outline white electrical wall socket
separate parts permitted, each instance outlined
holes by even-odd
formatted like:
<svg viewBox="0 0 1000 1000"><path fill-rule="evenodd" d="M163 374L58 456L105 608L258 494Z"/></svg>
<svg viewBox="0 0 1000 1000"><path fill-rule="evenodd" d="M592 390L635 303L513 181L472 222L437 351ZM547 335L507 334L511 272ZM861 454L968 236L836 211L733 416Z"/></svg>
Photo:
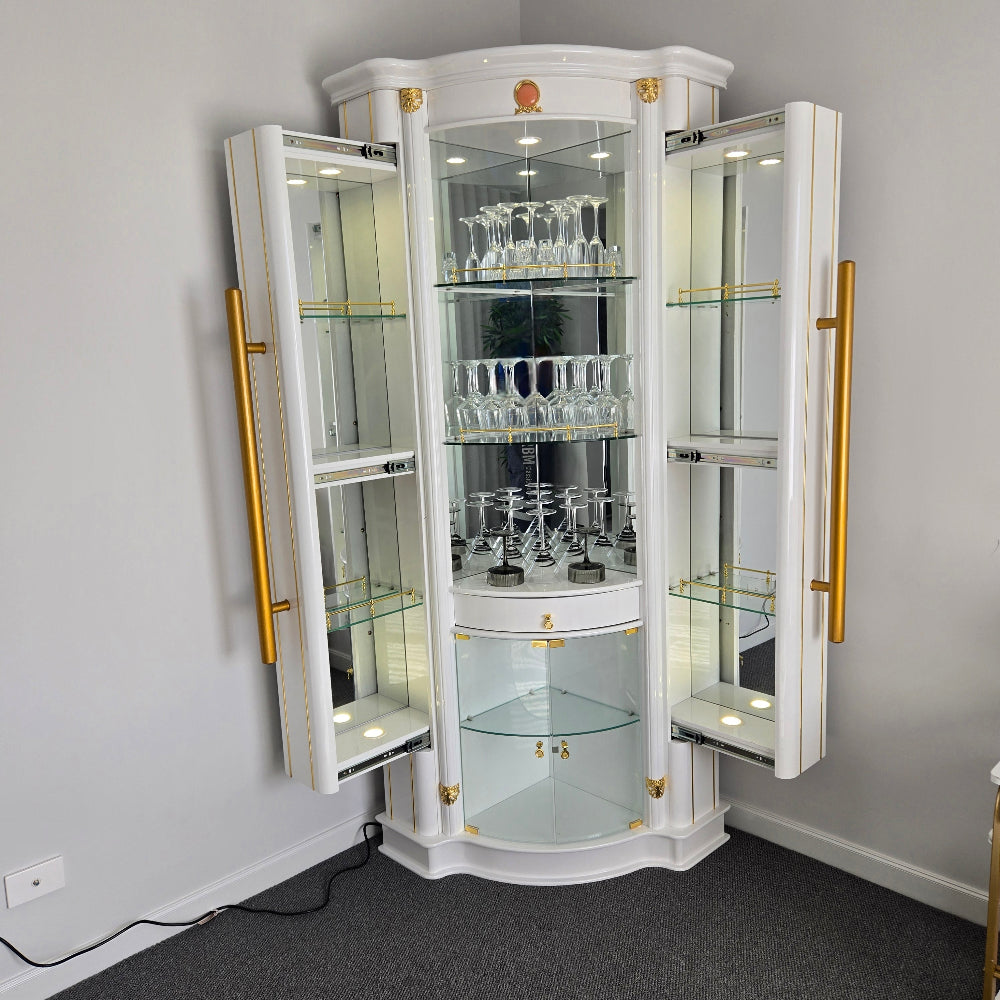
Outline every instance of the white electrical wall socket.
<svg viewBox="0 0 1000 1000"><path fill-rule="evenodd" d="M63 856L57 856L40 863L5 876L4 881L8 909L14 907L59 889L65 886L65 878Z"/></svg>

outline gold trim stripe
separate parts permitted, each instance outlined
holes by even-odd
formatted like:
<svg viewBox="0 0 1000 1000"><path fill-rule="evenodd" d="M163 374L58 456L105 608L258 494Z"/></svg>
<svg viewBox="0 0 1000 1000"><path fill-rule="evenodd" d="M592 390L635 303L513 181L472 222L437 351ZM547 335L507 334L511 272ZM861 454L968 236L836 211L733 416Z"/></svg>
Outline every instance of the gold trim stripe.
<svg viewBox="0 0 1000 1000"><path fill-rule="evenodd" d="M280 619L275 624L277 653L282 702L282 717L285 733L285 754L288 765L289 776L294 778L294 770L291 749L284 667L280 631ZM267 528L268 547L270 550L270 521L267 495L266 470L261 435L261 427L254 357L250 355L251 376L254 387L254 400L258 449L261 469L262 490ZM229 155L237 236L239 247L241 272L246 283L246 272L241 219L232 145L232 140L228 139L226 143ZM250 319L249 301L244 300L244 317L248 339L253 341Z"/></svg>
<svg viewBox="0 0 1000 1000"><path fill-rule="evenodd" d="M272 351L274 364L279 423L282 443L293 574L293 582L296 596L295 607L299 630L299 640L308 749L309 754L311 786L315 791L315 780L313 750L311 734L311 720L303 633L302 608L298 585L297 555L292 510L291 488L288 467L287 443L285 431L273 299L269 267L269 261L260 184L259 159L256 138L256 128L252 132L259 210L270 318Z"/></svg>
<svg viewBox="0 0 1000 1000"><path fill-rule="evenodd" d="M805 566L806 548L806 520L809 400L811 340L813 245L814 205L815 190L816 126L816 106L813 106L809 228L807 303L805 322L806 334L804 397L803 422L803 470L800 611L800 673L799 696L799 774L803 772L803 730L802 726L804 705L804 627L805 603L807 590Z"/></svg>

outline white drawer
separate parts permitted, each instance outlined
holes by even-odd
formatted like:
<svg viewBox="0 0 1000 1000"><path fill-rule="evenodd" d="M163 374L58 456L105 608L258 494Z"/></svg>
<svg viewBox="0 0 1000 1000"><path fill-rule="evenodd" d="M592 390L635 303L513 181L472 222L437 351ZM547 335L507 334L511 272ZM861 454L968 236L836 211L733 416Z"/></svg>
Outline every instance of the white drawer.
<svg viewBox="0 0 1000 1000"><path fill-rule="evenodd" d="M642 618L641 599L641 585L637 584L609 590L568 595L531 596L519 597L478 594L456 591L454 595L455 618L457 627L488 631L537 634L540 638L548 634L600 629L632 622Z"/></svg>

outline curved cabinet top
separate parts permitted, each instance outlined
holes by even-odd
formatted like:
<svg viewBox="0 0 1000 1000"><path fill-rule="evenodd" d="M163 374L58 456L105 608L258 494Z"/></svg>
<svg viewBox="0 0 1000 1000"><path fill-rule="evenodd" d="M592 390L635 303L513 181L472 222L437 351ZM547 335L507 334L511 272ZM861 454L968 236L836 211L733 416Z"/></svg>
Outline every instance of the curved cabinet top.
<svg viewBox="0 0 1000 1000"><path fill-rule="evenodd" d="M685 77L712 87L724 88L734 67L729 61L686 46L670 46L642 51L575 45L525 45L476 50L419 60L384 58L370 60L327 77L321 84L333 103L339 104L373 91L409 87L425 90L515 76L538 74L549 76L586 77L628 83L643 78Z"/></svg>

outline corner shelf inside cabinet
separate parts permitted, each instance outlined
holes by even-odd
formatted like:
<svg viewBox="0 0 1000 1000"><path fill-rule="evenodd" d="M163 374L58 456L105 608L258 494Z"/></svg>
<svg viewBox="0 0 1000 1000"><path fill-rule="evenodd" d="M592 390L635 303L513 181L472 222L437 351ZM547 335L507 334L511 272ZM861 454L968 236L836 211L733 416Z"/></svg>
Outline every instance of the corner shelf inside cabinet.
<svg viewBox="0 0 1000 1000"><path fill-rule="evenodd" d="M609 277L589 277L569 277L497 280L478 280L436 284L436 288L455 297L482 296L491 297L525 296L577 296L614 295L619 289L636 281L635 276Z"/></svg>
<svg viewBox="0 0 1000 1000"><path fill-rule="evenodd" d="M638 437L636 431L629 429L620 429L617 424L594 424L596 425L545 427L526 429L511 428L482 430L462 428L459 435L445 438L445 445L494 445L600 441L605 440L625 440Z"/></svg>
<svg viewBox="0 0 1000 1000"><path fill-rule="evenodd" d="M422 606L424 596L414 588L404 589L370 582L364 576L325 588L325 612L327 633L338 631Z"/></svg>
<svg viewBox="0 0 1000 1000"><path fill-rule="evenodd" d="M557 736L583 735L609 731L638 723L641 719L635 712L603 704L558 688L545 686L529 691L526 695L480 713L461 719L461 729L493 735L541 738Z"/></svg>
<svg viewBox="0 0 1000 1000"><path fill-rule="evenodd" d="M757 613L775 614L776 572L725 564L721 573L707 574L692 580L682 579L668 590L671 595L699 603L704 603Z"/></svg>

